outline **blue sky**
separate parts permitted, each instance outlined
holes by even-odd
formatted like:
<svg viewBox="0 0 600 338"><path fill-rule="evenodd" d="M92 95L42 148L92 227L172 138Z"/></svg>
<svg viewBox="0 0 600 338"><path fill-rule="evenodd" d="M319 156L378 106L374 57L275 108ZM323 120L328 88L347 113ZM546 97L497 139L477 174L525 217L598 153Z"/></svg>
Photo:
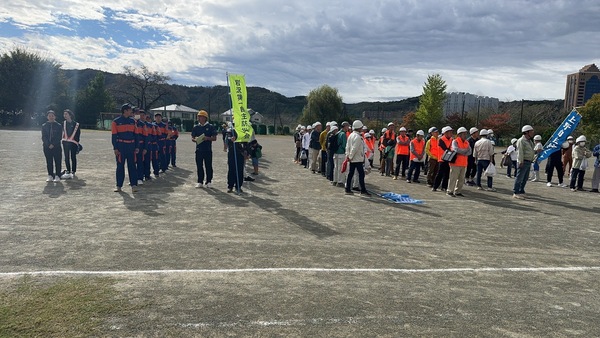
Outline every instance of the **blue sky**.
<svg viewBox="0 0 600 338"><path fill-rule="evenodd" d="M566 76L591 63L600 64L600 49L592 43L599 35L600 1L588 0L433 1L429 0L391 1L241 0L107 0L100 2L85 0L16 0L0 4L0 51L5 52L19 45L56 59L66 69L92 68L117 73L123 71L123 67L143 65L170 76L173 83L199 86L226 85L226 72L246 74L247 85L264 87L288 96L304 95L324 83L337 88L345 102L384 101L419 95L428 74L439 73L447 83L449 91L462 91L499 98L504 101L526 99L564 99Z"/></svg>

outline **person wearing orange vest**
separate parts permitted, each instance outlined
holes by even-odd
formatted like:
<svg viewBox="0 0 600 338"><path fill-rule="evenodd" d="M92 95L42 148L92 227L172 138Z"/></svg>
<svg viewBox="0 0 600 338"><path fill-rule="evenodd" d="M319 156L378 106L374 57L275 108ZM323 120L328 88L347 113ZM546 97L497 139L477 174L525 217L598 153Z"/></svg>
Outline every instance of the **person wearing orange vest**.
<svg viewBox="0 0 600 338"><path fill-rule="evenodd" d="M412 176L412 182L420 183L419 178L421 168L425 160L425 151L424 130L418 130L416 134L416 138L410 142L410 165L407 178L407 183L411 183L411 178ZM413 175L414 170L414 177Z"/></svg>
<svg viewBox="0 0 600 338"><path fill-rule="evenodd" d="M367 148L367 157L371 167L373 167L373 160L375 148L375 134L374 130L370 130L369 132L365 133L365 141Z"/></svg>
<svg viewBox="0 0 600 338"><path fill-rule="evenodd" d="M467 129L461 126L457 131L457 136L452 143L451 150L456 151L456 159L454 163L450 163L450 174L447 192L447 195L454 197L459 196L463 197L462 190L464 184L466 169L468 165L468 157L473 152L467 139Z"/></svg>
<svg viewBox="0 0 600 338"><path fill-rule="evenodd" d="M444 161L442 157L445 151L451 149L453 139L452 138L453 130L450 126L442 127L442 134L443 136L439 138L438 143L438 172L436 176L432 190L434 193L441 186L442 191L447 191L448 183L450 168L448 161Z"/></svg>
<svg viewBox="0 0 600 338"><path fill-rule="evenodd" d="M438 129L436 127L432 127L427 131L431 136L426 143L425 147L425 151L428 157L427 185L429 187L433 187L434 181L439 169L439 165L438 161L439 155L438 139L439 133Z"/></svg>
<svg viewBox="0 0 600 338"><path fill-rule="evenodd" d="M400 167L402 166L401 176L404 177L406 176L406 171L408 168L409 163L410 143L410 138L407 136L405 127L401 127L399 130L399 134L396 139L396 164L395 171L393 179L397 180L400 173Z"/></svg>

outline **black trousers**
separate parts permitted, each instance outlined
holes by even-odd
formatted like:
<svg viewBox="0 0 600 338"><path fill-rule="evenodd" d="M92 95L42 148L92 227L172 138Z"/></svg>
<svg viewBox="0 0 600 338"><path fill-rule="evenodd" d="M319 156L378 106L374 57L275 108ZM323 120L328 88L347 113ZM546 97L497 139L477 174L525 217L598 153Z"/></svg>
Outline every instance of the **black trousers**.
<svg viewBox="0 0 600 338"><path fill-rule="evenodd" d="M439 167L438 172L436 176L433 188L437 189L441 186L442 190L447 190L448 186L449 175L450 169L449 162L437 162L439 163Z"/></svg>
<svg viewBox="0 0 600 338"><path fill-rule="evenodd" d="M559 184L562 184L564 175L563 166L561 161L555 161L549 160L548 163L546 170L547 172L547 182L551 182L553 175L554 169L556 169L559 182Z"/></svg>
<svg viewBox="0 0 600 338"><path fill-rule="evenodd" d="M244 157L242 153L238 151L234 152L230 150L228 153L228 172L227 181L228 189L232 189L235 187L240 190L244 181L243 173L244 169Z"/></svg>
<svg viewBox="0 0 600 338"><path fill-rule="evenodd" d="M470 180L476 176L477 172L477 165L474 157L473 156L469 156L468 159L467 170L466 168L465 177L466 179Z"/></svg>
<svg viewBox="0 0 600 338"><path fill-rule="evenodd" d="M75 173L77 169L77 150L78 146L74 143L70 142L63 142L63 148L65 160L66 170L71 173Z"/></svg>
<svg viewBox="0 0 600 338"><path fill-rule="evenodd" d="M347 177L346 186L346 191L350 193L352 185L352 181L354 174L355 170L358 172L359 176L359 183L361 192L366 192L367 190L366 189L364 180L365 176L364 165L364 161L362 162L350 162L349 165L349 172Z"/></svg>
<svg viewBox="0 0 600 338"><path fill-rule="evenodd" d="M400 172L400 166L402 166L402 169L401 176L404 177L409 166L409 155L398 155L398 153L396 159L395 176L398 176Z"/></svg>
<svg viewBox="0 0 600 338"><path fill-rule="evenodd" d="M56 175L60 175L61 171L62 154L62 150L60 146L56 146L52 149L45 147L43 149L46 160L47 168L47 172L49 176L56 177Z"/></svg>
<svg viewBox="0 0 600 338"><path fill-rule="evenodd" d="M197 150L195 154L195 158L197 169L197 183L203 183L206 172L206 183L211 182L213 177L212 156L212 151L199 151Z"/></svg>

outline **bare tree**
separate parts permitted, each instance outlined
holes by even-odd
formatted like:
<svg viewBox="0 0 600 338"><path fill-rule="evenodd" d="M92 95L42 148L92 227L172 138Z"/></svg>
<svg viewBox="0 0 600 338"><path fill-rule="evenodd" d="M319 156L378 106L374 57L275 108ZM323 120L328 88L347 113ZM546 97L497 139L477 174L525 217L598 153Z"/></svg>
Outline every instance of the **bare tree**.
<svg viewBox="0 0 600 338"><path fill-rule="evenodd" d="M150 71L146 66L143 65L139 68L133 68L128 66L124 67L124 76L111 90L116 98L120 99L124 102L131 102L142 109L146 109L152 106L166 96L172 94L170 86L167 82L170 78L162 73Z"/></svg>

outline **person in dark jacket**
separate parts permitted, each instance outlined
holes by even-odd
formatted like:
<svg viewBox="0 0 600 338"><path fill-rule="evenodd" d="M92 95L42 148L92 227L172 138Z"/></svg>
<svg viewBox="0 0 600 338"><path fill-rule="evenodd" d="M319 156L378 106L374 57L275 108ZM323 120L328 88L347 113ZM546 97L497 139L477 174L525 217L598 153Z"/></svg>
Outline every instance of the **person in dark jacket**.
<svg viewBox="0 0 600 338"><path fill-rule="evenodd" d="M42 136L43 150L46 160L48 176L46 182L60 182L60 178L62 157L62 150L61 146L62 134L62 126L56 120L56 116L54 111L50 110L47 113L47 117L48 121L42 125Z"/></svg>
<svg viewBox="0 0 600 338"><path fill-rule="evenodd" d="M63 114L64 119L62 134L62 144L65 158L66 172L60 177L63 179L74 179L77 168L77 154L79 153L80 127L79 123L74 120L74 114L70 109L66 109Z"/></svg>
<svg viewBox="0 0 600 338"><path fill-rule="evenodd" d="M241 142L236 142L237 134L232 125L226 132L226 138L228 153L228 161L227 192L232 193L235 186L237 194L243 193L242 187L244 180L243 174L244 170L244 160L246 156L246 149L247 143Z"/></svg>

